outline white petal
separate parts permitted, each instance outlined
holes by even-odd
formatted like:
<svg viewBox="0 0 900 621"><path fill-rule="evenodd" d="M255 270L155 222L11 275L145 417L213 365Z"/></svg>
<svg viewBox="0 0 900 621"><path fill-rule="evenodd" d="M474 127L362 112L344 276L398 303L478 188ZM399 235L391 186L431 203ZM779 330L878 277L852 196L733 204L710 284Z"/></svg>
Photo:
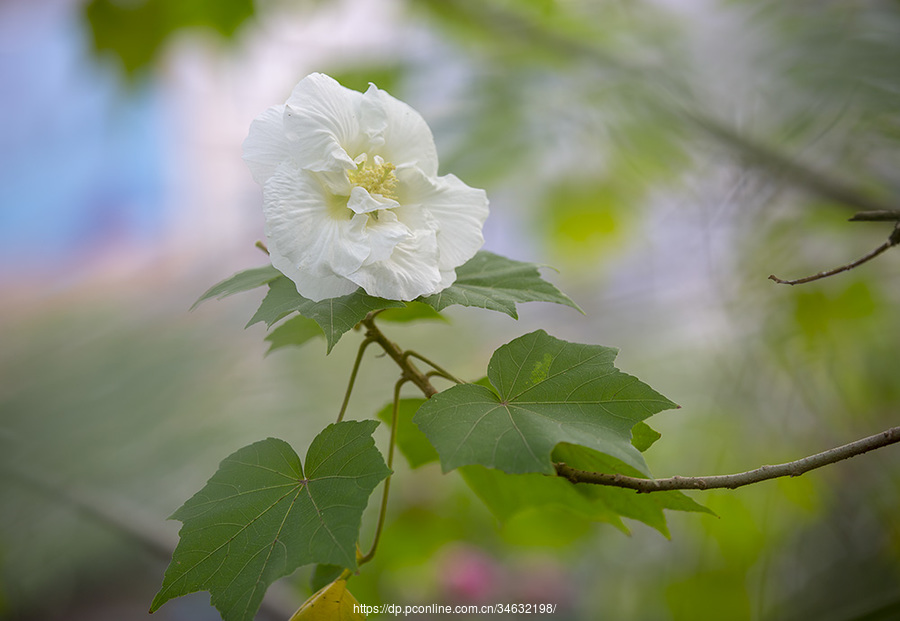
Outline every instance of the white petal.
<svg viewBox="0 0 900 621"><path fill-rule="evenodd" d="M304 297L316 302L326 299L347 295L359 288L357 284L343 277L335 275L325 276L314 276L308 271L297 268L288 258L283 255L274 240L269 239L268 248L273 266L294 282L298 292Z"/></svg>
<svg viewBox="0 0 900 621"><path fill-rule="evenodd" d="M436 293L442 291L454 283L457 277L455 269L451 269L449 270L441 270L441 280L435 292Z"/></svg>
<svg viewBox="0 0 900 621"><path fill-rule="evenodd" d="M293 156L302 168L317 171L341 171L356 168L352 158L367 150L368 143L359 123L362 94L343 87L333 79L323 74L314 73L301 80L293 90L284 109L283 123L288 139L291 143Z"/></svg>
<svg viewBox="0 0 900 621"><path fill-rule="evenodd" d="M381 148L374 150L397 167L406 166L416 166L430 176L436 176L438 171L438 159L432 133L421 115L408 105L396 99L372 84L363 96L361 107L363 111L362 124L371 132L377 131L383 137L384 143Z"/></svg>
<svg viewBox="0 0 900 621"><path fill-rule="evenodd" d="M349 199L346 206L357 214L362 214L385 209L393 208L398 206L397 201L384 197L379 194L370 194L366 189L359 186L354 186L351 190Z"/></svg>
<svg viewBox="0 0 900 621"><path fill-rule="evenodd" d="M295 267L314 276L347 275L357 270L370 253L365 231L368 216L351 213L342 203L346 198L331 195L312 173L283 163L264 187L264 210L268 239L275 241L282 255Z"/></svg>
<svg viewBox="0 0 900 621"><path fill-rule="evenodd" d="M282 118L285 105L268 108L251 123L248 136L243 143L243 158L248 166L255 181L262 186L272 176L279 164L291 158L291 146L285 134Z"/></svg>
<svg viewBox="0 0 900 621"><path fill-rule="evenodd" d="M483 245L482 227L488 214L488 202L486 193L482 190L469 187L452 174L431 179L415 168L397 170L399 182L398 195L402 207L396 210L401 220L405 222L407 210L422 209L438 223L437 243L440 255L438 267L442 270L454 269L469 260Z"/></svg>
<svg viewBox="0 0 900 621"><path fill-rule="evenodd" d="M369 265L373 263L383 261L389 258L398 244L409 240L413 237L413 233L405 223L400 222L396 215L391 211L383 210L378 213L377 220L373 217L368 219L366 231L368 245L370 249L370 253L363 265Z"/></svg>
<svg viewBox="0 0 900 621"><path fill-rule="evenodd" d="M433 231L424 231L395 247L389 259L364 266L349 278L364 288L368 294L389 299L409 301L421 296L436 292L442 278L436 266L437 250L435 235Z"/></svg>

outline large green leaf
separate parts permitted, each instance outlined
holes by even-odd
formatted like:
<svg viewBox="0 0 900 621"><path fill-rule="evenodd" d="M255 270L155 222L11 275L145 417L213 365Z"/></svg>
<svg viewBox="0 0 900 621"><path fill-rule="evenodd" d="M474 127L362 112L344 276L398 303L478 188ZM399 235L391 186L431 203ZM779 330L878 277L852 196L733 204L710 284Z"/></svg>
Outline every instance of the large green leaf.
<svg viewBox="0 0 900 621"><path fill-rule="evenodd" d="M302 297L297 291L294 283L285 277L281 277L269 282L269 291L263 300L259 308L246 326L264 322L270 327L285 316L295 311L319 324L325 334L327 347L329 353L342 335L364 319L369 312L389 308L401 308L405 306L403 302L383 299L369 296L361 289L345 296L315 302Z"/></svg>
<svg viewBox="0 0 900 621"><path fill-rule="evenodd" d="M496 391L474 384L457 385L436 395L423 405L413 419L439 453L443 469L447 471L467 464L478 464L512 473L536 472L554 474L550 453L557 444L564 442L585 446L610 455L645 473L647 469L641 453L631 443L631 429L638 422L658 412L677 406L639 380L616 369L613 363L618 351L612 348L566 342L539 330L516 339L495 351L488 368L488 378Z"/></svg>
<svg viewBox="0 0 900 621"><path fill-rule="evenodd" d="M640 494L628 489L588 484L573 484L562 477L550 477L540 474L510 474L478 466L467 466L460 469L463 479L483 501L497 518L504 522L521 512L535 508L548 508L563 509L580 517L595 521L606 522L627 533L628 529L620 518L624 517L643 522L669 538L664 509L708 513L713 513L681 492L671 491ZM576 468L593 471L612 472L641 477L643 474L615 459L587 448L568 444L560 444L553 453L553 457Z"/></svg>
<svg viewBox="0 0 900 621"><path fill-rule="evenodd" d="M516 304L522 302L541 301L567 305L580 311L579 307L567 296L550 283L542 279L538 271L538 265L516 261L485 251L479 251L473 258L457 269L457 279L450 287L436 294L419 299L439 311L453 304L487 309L501 312L518 319Z"/></svg>
<svg viewBox="0 0 900 621"><path fill-rule="evenodd" d="M252 621L269 584L307 563L326 563L356 569L356 550L361 518L372 490L390 473L371 437L377 421L348 421L327 426L310 444L304 470L294 450L285 442L272 437L243 448L225 459L205 486L171 516L183 522L178 546L150 610L155 611L169 599L205 589L225 621Z"/></svg>
<svg viewBox="0 0 900 621"><path fill-rule="evenodd" d="M271 265L249 269L235 274L210 288L195 302L191 309L195 308L204 301L215 297L219 299L238 293L251 290L262 286L282 276L281 272Z"/></svg>

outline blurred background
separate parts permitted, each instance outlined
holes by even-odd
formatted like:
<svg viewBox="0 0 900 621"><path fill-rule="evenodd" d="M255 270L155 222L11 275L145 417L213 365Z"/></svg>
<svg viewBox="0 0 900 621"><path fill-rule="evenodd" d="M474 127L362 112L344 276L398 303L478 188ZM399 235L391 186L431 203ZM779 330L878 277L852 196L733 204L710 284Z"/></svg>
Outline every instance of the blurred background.
<svg viewBox="0 0 900 621"><path fill-rule="evenodd" d="M299 78L319 70L358 90L373 82L419 110L434 131L444 174L452 172L491 197L485 249L559 269L544 273L585 310L524 304L519 321L470 309L448 309L449 322L385 327L388 336L437 360L461 377L478 379L495 347L539 327L562 339L619 347L618 365L683 406L649 421L664 437L646 455L655 476L721 474L799 458L897 425L900 418L900 250L849 272L792 288L766 277L798 278L850 262L887 240L892 223L846 222L858 210L897 206L900 191L900 3L894 0L294 0L5 0L0 12L0 620L143 620L177 538L178 523L164 520L211 476L222 457L267 435L284 438L303 456L312 437L336 415L359 337L349 333L326 359L321 341L267 355L261 326L243 330L263 291L187 309L213 283L266 260L253 246L262 234L261 194L241 160L241 143L254 116L285 99ZM900 449L891 447L799 477L730 491L691 493L720 516L669 513L670 540L635 522L630 536L554 507L529 511L500 524L454 474L443 476L434 463L412 473L400 465L379 556L350 585L359 602L407 604L540 601L559 605L554 619L687 620L883 620L900 618ZM395 369L372 354L364 363L349 416L369 419L389 400ZM259 619L285 619L310 593L307 567L272 589ZM219 618L204 592L167 603L153 618L198 621ZM374 515L366 516L363 538L370 538Z"/></svg>

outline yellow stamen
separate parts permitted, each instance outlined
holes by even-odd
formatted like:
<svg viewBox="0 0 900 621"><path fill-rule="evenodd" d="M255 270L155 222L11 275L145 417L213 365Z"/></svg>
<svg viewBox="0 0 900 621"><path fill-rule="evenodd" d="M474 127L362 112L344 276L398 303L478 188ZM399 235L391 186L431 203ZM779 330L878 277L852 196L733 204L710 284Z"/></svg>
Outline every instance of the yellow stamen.
<svg viewBox="0 0 900 621"><path fill-rule="evenodd" d="M388 199L397 200L396 189L398 180L394 172L396 168L392 163L382 161L378 157L375 164L370 166L365 160L359 163L356 170L348 172L348 177L351 184L364 188L371 194L378 194Z"/></svg>

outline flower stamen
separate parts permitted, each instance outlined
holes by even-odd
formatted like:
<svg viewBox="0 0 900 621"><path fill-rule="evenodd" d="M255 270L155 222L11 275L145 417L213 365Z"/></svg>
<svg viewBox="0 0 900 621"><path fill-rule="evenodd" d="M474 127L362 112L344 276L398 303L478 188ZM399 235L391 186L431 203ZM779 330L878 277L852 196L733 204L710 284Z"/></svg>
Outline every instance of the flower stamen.
<svg viewBox="0 0 900 621"><path fill-rule="evenodd" d="M350 183L363 188L371 194L377 194L388 199L397 200L396 189L398 180L394 172L396 168L392 163L384 161L380 156L376 156L374 164L370 167L365 159L358 163L356 170L347 171Z"/></svg>

